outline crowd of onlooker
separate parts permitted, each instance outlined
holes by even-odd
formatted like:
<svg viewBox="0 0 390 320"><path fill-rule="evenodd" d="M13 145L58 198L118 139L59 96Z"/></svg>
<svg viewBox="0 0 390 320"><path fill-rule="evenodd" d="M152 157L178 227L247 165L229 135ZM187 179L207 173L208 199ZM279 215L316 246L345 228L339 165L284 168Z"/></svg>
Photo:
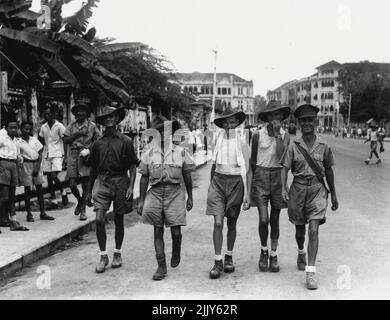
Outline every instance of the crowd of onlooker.
<svg viewBox="0 0 390 320"><path fill-rule="evenodd" d="M345 138L360 139L365 139L367 136L369 128L366 126L355 126L348 128L344 126L345 127L327 127L319 126L317 129L318 133L327 134L332 134L337 137ZM385 129L382 125L378 130L379 135L385 138L387 134Z"/></svg>

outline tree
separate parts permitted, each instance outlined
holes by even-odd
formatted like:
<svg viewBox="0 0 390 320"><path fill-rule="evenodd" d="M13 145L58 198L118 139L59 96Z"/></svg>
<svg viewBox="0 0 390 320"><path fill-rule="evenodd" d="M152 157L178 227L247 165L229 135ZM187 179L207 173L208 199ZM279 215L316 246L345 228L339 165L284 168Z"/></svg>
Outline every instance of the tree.
<svg viewBox="0 0 390 320"><path fill-rule="evenodd" d="M102 102L109 100L118 100L124 104L128 104L131 100L124 82L117 76L102 66L98 59L100 52L91 42L97 31L93 28L87 31L88 21L99 0L89 0L84 3L81 9L72 16L66 19L61 16L62 6L73 0L53 0L44 2L50 9L50 29L41 29L36 27L42 16L29 10L33 1L23 0L15 1L5 0L0 0L0 50L9 57L5 67L10 74L9 81L10 86L45 88L50 88L52 82L63 80L67 82L77 91L86 93ZM18 71L23 69L23 74Z"/></svg>
<svg viewBox="0 0 390 320"><path fill-rule="evenodd" d="M389 110L390 108L390 64L371 63L367 61L363 61L365 62L344 64L342 69L339 74L339 81L340 83L339 92L346 97L352 94L351 113L351 121L364 122L371 118L378 120L390 120ZM344 117L348 117L348 101L340 106L340 112Z"/></svg>
<svg viewBox="0 0 390 320"><path fill-rule="evenodd" d="M257 114L263 110L266 106L267 103L266 98L260 95L256 95L255 97L254 104L256 114Z"/></svg>

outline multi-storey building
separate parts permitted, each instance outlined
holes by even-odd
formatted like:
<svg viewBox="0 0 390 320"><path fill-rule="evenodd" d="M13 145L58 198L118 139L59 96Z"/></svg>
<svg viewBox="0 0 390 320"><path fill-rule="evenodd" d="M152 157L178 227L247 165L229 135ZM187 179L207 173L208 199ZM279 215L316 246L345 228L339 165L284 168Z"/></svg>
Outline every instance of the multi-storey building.
<svg viewBox="0 0 390 320"><path fill-rule="evenodd" d="M317 69L317 73L305 78L298 80L294 80L286 83L274 90L267 92L267 100L276 100L291 107L293 112L297 106L305 103L309 103L321 109L318 115L320 126L330 126L330 127L343 123L342 117L338 112L338 105L344 102L343 96L339 94L338 89L339 85L338 81L339 71L343 65L333 60L316 68Z"/></svg>
<svg viewBox="0 0 390 320"><path fill-rule="evenodd" d="M217 73L217 78L215 100L216 113L221 113L228 106L239 109L245 112L247 116L246 121L246 125L254 125L256 121L254 106L253 81L248 81L234 74L228 73ZM174 74L176 80L184 93L190 93L197 97L198 101L207 103L208 105L212 105L214 73L203 73L195 72L193 73L178 73Z"/></svg>

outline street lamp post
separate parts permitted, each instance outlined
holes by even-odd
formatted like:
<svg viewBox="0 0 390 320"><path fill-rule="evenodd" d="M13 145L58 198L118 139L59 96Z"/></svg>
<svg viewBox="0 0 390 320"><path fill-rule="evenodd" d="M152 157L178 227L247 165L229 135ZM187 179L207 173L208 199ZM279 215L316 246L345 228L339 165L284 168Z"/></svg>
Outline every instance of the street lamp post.
<svg viewBox="0 0 390 320"><path fill-rule="evenodd" d="M210 120L210 124L212 124L215 118L215 105L216 87L217 78L216 75L217 55L217 50L213 50L214 54L215 54L214 69L213 86L212 104L212 112Z"/></svg>
<svg viewBox="0 0 390 320"><path fill-rule="evenodd" d="M349 104L348 119L347 126L349 130L350 122L351 106L351 102L352 96L350 93L349 98Z"/></svg>

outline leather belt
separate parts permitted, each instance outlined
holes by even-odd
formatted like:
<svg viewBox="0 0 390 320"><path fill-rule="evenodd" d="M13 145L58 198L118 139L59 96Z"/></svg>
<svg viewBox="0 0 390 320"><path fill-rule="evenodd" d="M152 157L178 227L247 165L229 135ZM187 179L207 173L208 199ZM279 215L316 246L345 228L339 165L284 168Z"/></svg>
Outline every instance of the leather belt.
<svg viewBox="0 0 390 320"><path fill-rule="evenodd" d="M37 160L32 160L23 158L23 162L28 163L37 163L38 162L38 158Z"/></svg>
<svg viewBox="0 0 390 320"><path fill-rule="evenodd" d="M3 161L15 163L18 161L15 159L10 159L0 158L0 161Z"/></svg>
<svg viewBox="0 0 390 320"><path fill-rule="evenodd" d="M295 183L308 186L314 185L320 183L321 183L316 176L310 176L308 177L294 177L293 183Z"/></svg>

